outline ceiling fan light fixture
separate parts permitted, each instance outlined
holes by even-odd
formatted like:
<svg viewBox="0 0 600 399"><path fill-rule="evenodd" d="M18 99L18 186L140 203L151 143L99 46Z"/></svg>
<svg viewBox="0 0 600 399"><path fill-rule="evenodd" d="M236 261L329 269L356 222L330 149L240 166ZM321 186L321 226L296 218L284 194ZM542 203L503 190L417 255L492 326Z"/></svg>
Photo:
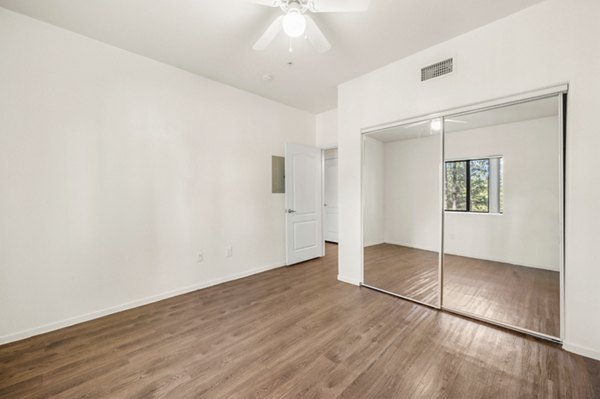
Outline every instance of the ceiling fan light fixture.
<svg viewBox="0 0 600 399"><path fill-rule="evenodd" d="M438 132L441 131L442 127L442 123L441 120L437 119L431 121L430 127L431 125L431 130Z"/></svg>
<svg viewBox="0 0 600 399"><path fill-rule="evenodd" d="M306 30L306 20L304 16L298 11L292 8L283 18L282 22L283 30L288 36L293 38L298 37L304 34Z"/></svg>

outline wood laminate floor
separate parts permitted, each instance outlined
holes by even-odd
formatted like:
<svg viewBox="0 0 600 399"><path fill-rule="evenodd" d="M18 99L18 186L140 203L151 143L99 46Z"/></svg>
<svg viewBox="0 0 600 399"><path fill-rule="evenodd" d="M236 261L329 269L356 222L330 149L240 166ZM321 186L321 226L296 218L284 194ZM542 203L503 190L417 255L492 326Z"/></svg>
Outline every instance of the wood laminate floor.
<svg viewBox="0 0 600 399"><path fill-rule="evenodd" d="M421 250L404 246L388 244L380 244L364 247L364 279L367 284L387 291L408 297L437 307L439 303L439 253Z"/></svg>
<svg viewBox="0 0 600 399"><path fill-rule="evenodd" d="M155 303L0 347L0 397L5 398L146 398L157 397L180 398L409 398L600 398L600 363L564 351L557 345L435 310L371 290L337 282L336 247L328 244L325 258L267 272Z"/></svg>
<svg viewBox="0 0 600 399"><path fill-rule="evenodd" d="M476 316L539 332L556 337L560 337L560 278L558 272L453 255L444 255L444 306L472 314ZM365 282L370 285L438 306L439 293L438 280L438 253L408 247L388 244L365 247Z"/></svg>
<svg viewBox="0 0 600 399"><path fill-rule="evenodd" d="M450 255L444 255L444 306L456 309L481 317L535 331L560 338L560 276L558 272L504 263Z"/></svg>

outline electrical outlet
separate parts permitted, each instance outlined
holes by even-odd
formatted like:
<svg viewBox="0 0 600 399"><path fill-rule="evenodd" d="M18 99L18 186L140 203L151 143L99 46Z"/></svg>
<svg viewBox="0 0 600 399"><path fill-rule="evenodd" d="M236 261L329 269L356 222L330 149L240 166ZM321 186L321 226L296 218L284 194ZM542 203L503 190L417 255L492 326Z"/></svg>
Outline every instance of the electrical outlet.
<svg viewBox="0 0 600 399"><path fill-rule="evenodd" d="M202 252L200 252L197 257L197 262L199 263L203 262L204 258L204 256Z"/></svg>
<svg viewBox="0 0 600 399"><path fill-rule="evenodd" d="M233 248L230 246L226 248L225 252L225 256L228 257L232 257L233 253Z"/></svg>

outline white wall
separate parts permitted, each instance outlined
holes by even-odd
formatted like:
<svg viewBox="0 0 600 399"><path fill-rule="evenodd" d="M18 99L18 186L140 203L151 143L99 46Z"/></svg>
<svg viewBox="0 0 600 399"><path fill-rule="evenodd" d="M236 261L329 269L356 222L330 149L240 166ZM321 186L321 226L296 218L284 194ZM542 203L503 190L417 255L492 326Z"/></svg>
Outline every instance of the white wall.
<svg viewBox="0 0 600 399"><path fill-rule="evenodd" d="M326 160L330 160L337 159L338 157L338 149L336 148L330 148L323 151L324 159Z"/></svg>
<svg viewBox="0 0 600 399"><path fill-rule="evenodd" d="M369 137L365 137L364 150L365 165L363 170L364 176L364 235L364 245L368 246L380 244L384 242L384 210L383 206L384 196L384 143Z"/></svg>
<svg viewBox="0 0 600 399"><path fill-rule="evenodd" d="M467 158L490 155L502 155L504 159L504 213L499 215L447 212L445 222L445 248L448 253L558 271L560 249L558 118L552 117L447 134L445 142L447 159Z"/></svg>
<svg viewBox="0 0 600 399"><path fill-rule="evenodd" d="M436 251L440 250L441 231L440 220L440 178L441 148L440 135L422 138L397 141L384 144L384 199L383 203L384 211L384 234L386 243L408 246L421 249Z"/></svg>
<svg viewBox="0 0 600 399"><path fill-rule="evenodd" d="M560 228L559 223L559 190L558 121L556 117L539 119L450 133L445 136L445 159L465 159L497 155L502 155L504 159L504 213L500 215L456 212L447 212L445 216L445 253L559 271ZM384 143L384 172L383 225L385 242L433 251L440 251L440 136ZM369 209L369 196L365 196L365 209Z"/></svg>
<svg viewBox="0 0 600 399"><path fill-rule="evenodd" d="M316 115L316 143L319 148L330 148L337 147L337 109L333 109Z"/></svg>
<svg viewBox="0 0 600 399"><path fill-rule="evenodd" d="M596 78L600 67L600 26L597 22L600 15L600 2L593 0L547 0L523 11L394 63L340 86L338 102L340 189L340 236L339 275L341 280L357 283L361 278L361 128L568 82L570 84L567 146L566 193L566 266L565 348L600 359L600 291L598 287L600 272L596 248L600 238L600 214L596 211L600 185L590 183L598 180L595 165L600 144L600 126L597 121L597 113L600 108L600 79ZM457 69L452 75L422 84L419 79L420 68L450 56L456 57Z"/></svg>
<svg viewBox="0 0 600 399"><path fill-rule="evenodd" d="M284 264L284 196L271 193L271 155L282 155L285 141L315 145L315 116L13 13L0 8L0 266L0 342L5 342L157 299ZM225 246L233 246L233 257L225 258ZM204 262L196 263L199 251L204 252Z"/></svg>

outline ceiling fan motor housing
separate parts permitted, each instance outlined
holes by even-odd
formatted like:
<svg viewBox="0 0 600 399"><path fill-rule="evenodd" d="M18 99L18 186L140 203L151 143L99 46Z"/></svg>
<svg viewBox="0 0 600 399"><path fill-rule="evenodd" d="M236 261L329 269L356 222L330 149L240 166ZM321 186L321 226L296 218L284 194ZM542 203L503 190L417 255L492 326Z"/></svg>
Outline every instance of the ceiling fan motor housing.
<svg viewBox="0 0 600 399"><path fill-rule="evenodd" d="M295 10L294 12L298 12L302 14L306 12L309 8L309 0L282 0L280 6L282 10L286 13Z"/></svg>

